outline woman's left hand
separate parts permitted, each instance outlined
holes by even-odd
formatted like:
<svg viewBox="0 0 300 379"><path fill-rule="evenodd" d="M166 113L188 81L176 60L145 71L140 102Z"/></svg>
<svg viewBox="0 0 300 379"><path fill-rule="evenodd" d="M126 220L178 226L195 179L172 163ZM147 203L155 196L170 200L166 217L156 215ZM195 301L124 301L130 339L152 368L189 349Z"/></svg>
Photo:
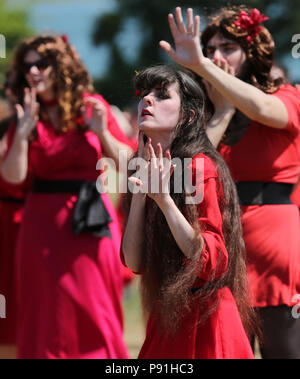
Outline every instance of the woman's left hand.
<svg viewBox="0 0 300 379"><path fill-rule="evenodd" d="M82 114L86 123L95 134L100 138L107 130L107 111L105 105L99 100L92 97L87 97L83 99L86 108L82 109ZM86 113L86 109L87 105L91 107L91 118L88 118Z"/></svg>

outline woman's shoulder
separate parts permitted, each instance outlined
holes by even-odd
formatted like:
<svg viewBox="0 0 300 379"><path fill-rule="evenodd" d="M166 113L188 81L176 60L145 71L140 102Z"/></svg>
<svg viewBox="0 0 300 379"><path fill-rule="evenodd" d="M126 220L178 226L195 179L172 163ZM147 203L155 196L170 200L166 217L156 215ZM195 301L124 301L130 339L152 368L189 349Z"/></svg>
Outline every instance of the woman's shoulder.
<svg viewBox="0 0 300 379"><path fill-rule="evenodd" d="M286 129L294 132L299 133L300 125L300 91L295 87L289 84L287 84L279 88L280 89L276 92L272 94L280 99L284 104L287 110L289 118L289 121Z"/></svg>
<svg viewBox="0 0 300 379"><path fill-rule="evenodd" d="M300 99L300 91L294 86L290 84L284 84L286 85L282 85L276 92L275 91L272 95L280 97L281 96L285 96L285 95L289 96L293 96L297 98L298 99Z"/></svg>

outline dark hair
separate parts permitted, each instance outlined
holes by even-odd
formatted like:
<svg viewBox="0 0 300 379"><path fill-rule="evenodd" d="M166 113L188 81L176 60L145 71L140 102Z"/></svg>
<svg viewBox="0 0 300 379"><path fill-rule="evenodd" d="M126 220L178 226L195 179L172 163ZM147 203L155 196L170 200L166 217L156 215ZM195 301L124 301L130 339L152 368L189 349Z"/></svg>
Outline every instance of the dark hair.
<svg viewBox="0 0 300 379"><path fill-rule="evenodd" d="M200 248L195 254L188 265L184 265L184 255L177 245L163 214L155 202L147 197L146 206L144 245L141 266L141 289L143 306L147 313L157 307L157 318L172 332L183 316L192 311L193 305L201 308L201 315L200 322L205 321L210 314L218 308L217 291L221 286L229 286L235 298L246 330L251 331L253 315L249 302L246 277L245 254L240 217L240 209L236 190L227 166L222 158L210 142L205 131L205 97L201 88L188 72L176 69L167 65L161 65L144 69L134 79L135 90L141 92L146 89L160 88L165 89L169 84L178 83L181 100L181 121L175 128L173 141L170 150L172 157L178 158L183 162L184 158L192 158L197 154L202 153L209 157L216 165L219 175L219 189L224 195L220 203L220 207L223 217L223 230L225 242L229 257L227 272L220 278L216 276L218 268L195 295L191 296L191 290L201 267ZM196 205L188 205L184 203L186 194L183 188L182 193L174 193L173 187L174 181L173 176L170 181L171 195L178 207L199 234L206 227L198 223L199 211ZM194 118L190 120L191 108L195 114ZM128 191L128 202L130 203L131 196ZM214 304L208 307L208 300Z"/></svg>
<svg viewBox="0 0 300 379"><path fill-rule="evenodd" d="M211 20L202 33L201 38L201 42L203 46L204 55L206 55L206 51L207 45L210 39L219 33L224 37L235 41L242 47L246 54L247 60L245 63L243 77L240 78L267 93L272 93L278 90L279 86L270 76L270 71L274 61L274 50L275 46L274 41L268 29L261 25L260 26L260 31L253 39L251 43L247 40L249 32L238 27L234 24L239 18L239 12L242 10L249 13L252 11L245 6L224 7L218 13L210 17Z"/></svg>
<svg viewBox="0 0 300 379"><path fill-rule="evenodd" d="M10 88L18 103L23 104L24 88L28 86L22 67L26 55L29 51L34 50L43 58L49 60L53 69L52 76L55 80L54 89L57 97L61 121L61 128L63 132L78 126L77 118L81 116L80 108L83 106L82 96L84 92L94 93L94 89L89 75L74 47L70 44L62 36L46 35L40 35L25 40L20 44L15 52L11 67L7 74L6 83L6 87ZM43 113L43 106L41 103L41 113Z"/></svg>

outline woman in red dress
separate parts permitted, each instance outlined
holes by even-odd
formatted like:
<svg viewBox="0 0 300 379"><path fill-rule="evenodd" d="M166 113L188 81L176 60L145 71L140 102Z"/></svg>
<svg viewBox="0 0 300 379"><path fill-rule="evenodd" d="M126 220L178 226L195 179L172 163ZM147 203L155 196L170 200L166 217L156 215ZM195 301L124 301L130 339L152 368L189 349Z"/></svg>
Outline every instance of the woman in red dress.
<svg viewBox="0 0 300 379"><path fill-rule="evenodd" d="M290 193L299 176L300 168L300 94L294 87L274 82L269 75L274 59L274 42L269 32L262 24L267 18L256 9L248 10L224 9L212 19L202 33L203 53L199 41L195 36L195 30L199 30L200 19L197 15L194 22L192 9L188 9L186 26L183 22L181 8L176 8L176 20L169 14L169 21L176 47L174 51L166 41L160 42L162 48L178 63L192 70L204 79L237 108L237 112L233 118L220 145L220 151L229 167L233 178L236 182L242 210L242 223L247 255L248 272L252 293L253 305L258 308L263 322L264 341L262 347L262 355L266 358L300 358L300 318L293 314L298 307L300 288L300 255L299 210L290 200ZM233 68L235 75L230 75L225 69L228 65ZM222 137L223 131L219 136L219 142Z"/></svg>
<svg viewBox="0 0 300 379"><path fill-rule="evenodd" d="M203 91L191 75L168 66L156 66L144 70L136 76L135 85L137 92L141 97L139 104L139 130L138 171L128 179L133 193L122 245L122 261L134 271L141 274L142 298L145 314L148 318L146 337L138 358L183 358L187 359L206 358L254 358L244 327L250 333L252 329L253 313L248 303L244 249L237 194L226 164L210 142L205 132L206 116ZM196 189L188 192L188 186L177 188L178 173L181 180L187 172ZM171 163L171 156L177 160L178 168ZM157 184L157 190L153 189L152 184ZM188 193L197 194L191 198ZM148 136L146 144L143 139Z"/></svg>
<svg viewBox="0 0 300 379"><path fill-rule="evenodd" d="M17 49L12 67L16 75L10 89L19 98L16 107L18 118L16 131L8 154L0 166L3 179L10 183L17 184L29 178L33 185L27 196L23 220L19 236L17 254L17 277L19 309L17 344L19 358L128 358L122 334L122 274L119 256L120 236L115 212L107 195L98 193L95 184L99 173L96 169L97 162L104 153L118 164L118 150L131 151L128 140L121 131L112 114L108 103L99 95L95 95L90 78L75 50L63 36L38 36L22 43Z"/></svg>
<svg viewBox="0 0 300 379"><path fill-rule="evenodd" d="M10 358L15 357L16 331L16 319L17 315L16 296L15 269L15 254L16 242L19 229L21 223L25 192L23 187L11 185L1 180L1 176L0 179L0 268L0 294L5 297L5 318L0 318L0 351L1 358ZM0 167L1 161L5 156L9 142L11 133L6 133L0 141Z"/></svg>

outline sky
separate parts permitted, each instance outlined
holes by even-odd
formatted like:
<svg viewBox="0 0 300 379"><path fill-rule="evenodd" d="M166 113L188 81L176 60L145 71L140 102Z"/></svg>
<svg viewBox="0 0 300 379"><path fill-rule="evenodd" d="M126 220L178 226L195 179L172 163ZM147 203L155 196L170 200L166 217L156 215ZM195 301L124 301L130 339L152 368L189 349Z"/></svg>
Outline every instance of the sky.
<svg viewBox="0 0 300 379"><path fill-rule="evenodd" d="M26 7L29 15L29 22L31 27L38 33L49 32L51 31L60 34L67 34L71 43L75 46L83 61L86 65L90 73L94 77L100 77L105 75L109 62L109 48L105 46L97 47L92 44L91 35L95 21L99 14L112 11L117 7L116 1L112 0L14 0L10 0L9 4L13 7ZM139 33L136 32L135 25L129 22L126 27L126 31L119 42L124 47L123 51L127 54L129 60L134 51L138 48L140 41L138 38ZM294 59L291 54L284 60L292 81L299 75L300 59Z"/></svg>
<svg viewBox="0 0 300 379"><path fill-rule="evenodd" d="M109 63L109 50L106 46L98 47L93 45L91 39L91 35L94 23L99 14L113 10L116 6L115 0L63 0L59 1L55 0L34 1L22 0L12 0L9 5L16 7L25 7L28 13L30 26L38 33L42 33L53 32L59 34L67 34L70 42L75 46L84 63L85 63L90 73L94 77L103 76Z"/></svg>

